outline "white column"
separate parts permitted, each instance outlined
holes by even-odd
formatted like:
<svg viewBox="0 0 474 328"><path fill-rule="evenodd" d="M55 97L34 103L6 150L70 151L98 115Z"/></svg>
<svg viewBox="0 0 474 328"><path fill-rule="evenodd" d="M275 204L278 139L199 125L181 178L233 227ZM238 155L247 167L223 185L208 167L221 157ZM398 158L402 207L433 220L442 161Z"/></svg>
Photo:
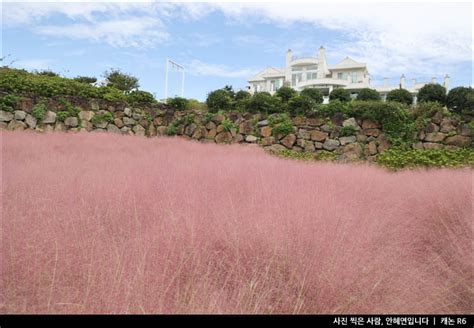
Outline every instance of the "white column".
<svg viewBox="0 0 474 328"><path fill-rule="evenodd" d="M402 76L400 78L400 87L404 89L405 87L405 76L403 73Z"/></svg>
<svg viewBox="0 0 474 328"><path fill-rule="evenodd" d="M447 73L444 78L444 81L443 86L445 87L446 91L448 90L449 82L449 76Z"/></svg>
<svg viewBox="0 0 474 328"><path fill-rule="evenodd" d="M166 59L165 68L165 79L164 96L164 101L167 102L168 94L168 59Z"/></svg>

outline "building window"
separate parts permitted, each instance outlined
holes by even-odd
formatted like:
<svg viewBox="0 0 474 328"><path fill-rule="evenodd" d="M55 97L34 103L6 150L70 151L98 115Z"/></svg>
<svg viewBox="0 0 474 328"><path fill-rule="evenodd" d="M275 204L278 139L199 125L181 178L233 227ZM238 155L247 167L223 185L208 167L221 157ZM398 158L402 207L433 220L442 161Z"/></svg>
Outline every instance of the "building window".
<svg viewBox="0 0 474 328"><path fill-rule="evenodd" d="M292 74L292 86L296 86L296 84L300 82L302 78L302 73L298 73L296 74Z"/></svg>
<svg viewBox="0 0 474 328"><path fill-rule="evenodd" d="M357 72L351 72L351 82L353 83L357 83Z"/></svg>
<svg viewBox="0 0 474 328"><path fill-rule="evenodd" d="M337 74L337 79L346 80L347 80L348 75L347 74L349 73L345 72L340 72L338 73Z"/></svg>
<svg viewBox="0 0 474 328"><path fill-rule="evenodd" d="M307 72L307 80L312 80L317 79L317 73L315 72Z"/></svg>
<svg viewBox="0 0 474 328"><path fill-rule="evenodd" d="M273 91L271 92L278 90L280 86L280 80L271 80L270 83L270 91Z"/></svg>
<svg viewBox="0 0 474 328"><path fill-rule="evenodd" d="M255 83L254 85L253 83L253 88L254 92L259 92L259 85Z"/></svg>

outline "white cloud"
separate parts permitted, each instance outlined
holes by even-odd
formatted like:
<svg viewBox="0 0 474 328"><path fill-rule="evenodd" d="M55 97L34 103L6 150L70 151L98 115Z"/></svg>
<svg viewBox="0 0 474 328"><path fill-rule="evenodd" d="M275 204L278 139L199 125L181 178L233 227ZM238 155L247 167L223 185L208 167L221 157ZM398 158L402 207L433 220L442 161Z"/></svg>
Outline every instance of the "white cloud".
<svg viewBox="0 0 474 328"><path fill-rule="evenodd" d="M291 27L295 23L307 23L329 30L340 32L341 37L325 45L328 50L328 56L335 55L342 57L348 55L367 63L372 74L377 76L408 74L422 75L441 74L462 63L472 62L472 6L471 2L455 3L437 3L425 1L421 3L373 3L270 2L246 2L242 3L220 2L197 3L186 0L182 3L138 3L133 1L64 3L52 2L40 3L4 3L3 18L5 25L30 24L33 31L44 34L75 38L85 38L100 42L104 41L116 46L152 46L167 39L166 22L173 19L200 20L217 11L221 12L232 22L245 25L264 22L282 27ZM42 25L44 19L58 14L63 15L74 21L68 25ZM320 44L305 44L305 30L298 37L298 42L310 51L316 50ZM274 40L263 40L260 45L263 54L270 43L275 44ZM252 43L253 39L237 38L236 43ZM314 40L316 35L312 34L308 39ZM282 54L286 49L286 45L282 45Z"/></svg>
<svg viewBox="0 0 474 328"><path fill-rule="evenodd" d="M116 47L150 47L156 44L167 40L169 35L159 17L165 17L169 15L169 5L163 4L123 2L40 2L31 1L19 3L3 3L3 23L5 27L29 26L33 32L43 35L76 39L86 39L96 42L104 42ZM57 16L69 19L61 24L52 24L44 25L44 21Z"/></svg>
<svg viewBox="0 0 474 328"><path fill-rule="evenodd" d="M34 58L30 58L32 59L24 59L16 60L13 62L13 66L21 68L28 70L44 70L49 69L52 62L50 59Z"/></svg>
<svg viewBox="0 0 474 328"><path fill-rule="evenodd" d="M216 3L215 6L232 19L241 21L258 20L286 26L299 22L310 23L323 28L342 32L349 36L343 41L327 45L328 49L338 53L342 56L350 55L359 60L367 62L372 73L377 75L396 74L411 72L418 74L441 73L440 70L446 70L460 62L472 62L472 5L468 3L399 3L341 4L307 3L303 4L275 3ZM320 44L307 46L317 48Z"/></svg>
<svg viewBox="0 0 474 328"><path fill-rule="evenodd" d="M232 78L245 78L251 76L256 73L257 69L247 68L243 68L237 69L223 65L206 63L196 59L189 62L186 66L187 71L192 75L197 76L210 76Z"/></svg>
<svg viewBox="0 0 474 328"><path fill-rule="evenodd" d="M73 39L85 39L97 42L106 42L111 45L117 47L147 47L151 46L155 43L167 40L169 36L167 32L160 30L162 27L161 21L148 17L134 18L104 21L102 22L73 24L62 26L53 25L41 26L35 29L35 32L42 35L61 37L65 37Z"/></svg>

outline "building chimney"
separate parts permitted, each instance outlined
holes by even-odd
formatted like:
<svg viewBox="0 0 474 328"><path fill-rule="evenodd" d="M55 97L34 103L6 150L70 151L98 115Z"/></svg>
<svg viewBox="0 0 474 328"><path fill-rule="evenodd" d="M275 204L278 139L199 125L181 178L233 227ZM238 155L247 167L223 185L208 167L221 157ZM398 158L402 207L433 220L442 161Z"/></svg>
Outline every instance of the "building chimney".
<svg viewBox="0 0 474 328"><path fill-rule="evenodd" d="M290 49L288 49L286 56L286 65L289 66L289 64L292 60L293 56L292 54L292 50Z"/></svg>
<svg viewBox="0 0 474 328"><path fill-rule="evenodd" d="M388 79L389 78L385 77L383 79L383 85L384 87L388 87Z"/></svg>
<svg viewBox="0 0 474 328"><path fill-rule="evenodd" d="M318 65L317 78L325 78L327 73L328 73L325 55L325 48L322 46L320 46L318 53Z"/></svg>
<svg viewBox="0 0 474 328"><path fill-rule="evenodd" d="M436 77L432 77L431 82L433 84L437 84L437 78Z"/></svg>
<svg viewBox="0 0 474 328"><path fill-rule="evenodd" d="M444 81L443 86L445 87L446 91L448 90L449 80L449 76L447 73L444 77Z"/></svg>
<svg viewBox="0 0 474 328"><path fill-rule="evenodd" d="M287 81L291 81L291 68L290 68L292 60L293 60L293 56L291 48L290 50L289 48L286 54L286 62L285 79Z"/></svg>
<svg viewBox="0 0 474 328"><path fill-rule="evenodd" d="M400 88L404 89L405 87L405 76L403 73L400 78Z"/></svg>

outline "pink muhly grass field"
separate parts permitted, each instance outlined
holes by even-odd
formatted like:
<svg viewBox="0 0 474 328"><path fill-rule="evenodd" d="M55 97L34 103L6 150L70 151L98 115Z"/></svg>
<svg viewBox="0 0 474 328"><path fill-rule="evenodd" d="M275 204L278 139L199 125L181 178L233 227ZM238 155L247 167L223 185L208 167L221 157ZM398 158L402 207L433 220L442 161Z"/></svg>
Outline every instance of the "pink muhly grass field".
<svg viewBox="0 0 474 328"><path fill-rule="evenodd" d="M272 157L256 146L202 144L175 138L144 138L103 134L40 134L21 132L1 132L2 188L0 313L473 313L472 216L472 170L422 170L391 173L374 166L300 162Z"/></svg>

